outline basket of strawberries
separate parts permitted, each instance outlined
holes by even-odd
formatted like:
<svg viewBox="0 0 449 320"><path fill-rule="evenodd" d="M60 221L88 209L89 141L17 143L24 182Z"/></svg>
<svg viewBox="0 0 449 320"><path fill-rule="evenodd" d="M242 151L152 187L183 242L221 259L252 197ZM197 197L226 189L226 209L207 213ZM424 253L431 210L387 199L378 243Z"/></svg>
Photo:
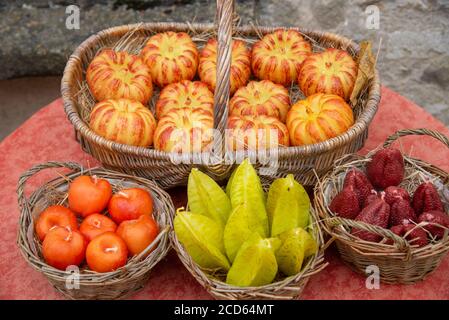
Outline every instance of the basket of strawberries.
<svg viewBox="0 0 449 320"><path fill-rule="evenodd" d="M298 181L306 185L313 185L317 179L312 167L319 176L330 170L335 159L360 149L366 139L369 125L376 112L380 97L380 83L369 44L358 45L346 38L335 34L309 31L300 28L234 27L234 0L217 0L217 25L166 23L147 23L114 27L95 34L82 43L69 59L64 72L61 89L66 113L75 128L77 138L85 151L94 156L107 168L156 180L164 188L187 183L189 173L193 167L198 167L216 180L224 181L229 178L233 166L246 156L257 160L256 168L268 162L259 157L259 150L273 150L268 161L277 163L275 177L282 177L292 172Z"/></svg>
<svg viewBox="0 0 449 320"><path fill-rule="evenodd" d="M403 155L399 150L390 146L399 137L410 135L427 135L437 139L449 147L449 139L441 133L425 129L412 129L398 131L387 139L381 149L372 151L365 157L350 155L339 160L334 170L326 175L315 187L315 206L322 218L323 227L335 241L342 259L358 272L365 273L368 266L374 265L379 268L381 281L388 283L413 283L422 279L436 268L449 250L449 222L448 173L424 161Z"/></svg>
<svg viewBox="0 0 449 320"><path fill-rule="evenodd" d="M152 268L166 255L170 248L169 237L170 220L174 210L171 198L153 182L100 168L86 169L75 163L48 162L34 167L20 176L17 189L20 212L17 242L23 256L32 267L46 276L55 289L69 299L118 299L123 298L142 288L148 279ZM50 171L55 178L40 186L28 197L25 192L25 187L30 183L29 179L36 176L42 180L41 170Z"/></svg>

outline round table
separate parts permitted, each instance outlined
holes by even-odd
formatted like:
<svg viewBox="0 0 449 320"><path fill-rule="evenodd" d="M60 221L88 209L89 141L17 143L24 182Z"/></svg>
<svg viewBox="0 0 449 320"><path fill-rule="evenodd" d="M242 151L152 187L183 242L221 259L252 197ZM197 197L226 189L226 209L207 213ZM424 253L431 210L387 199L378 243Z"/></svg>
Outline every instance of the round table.
<svg viewBox="0 0 449 320"><path fill-rule="evenodd" d="M0 189L3 193L0 197L1 222L0 243L0 299L62 299L63 297L53 289L44 276L30 267L22 257L16 244L17 223L19 214L16 192L16 184L21 173L36 164L52 160L59 161L74 161L90 167L98 165L97 161L83 151L75 139L72 125L67 121L60 98L40 110L0 143ZM354 272L345 265L338 256L335 247L331 246L326 252L326 260L330 263L323 271L311 278L301 298L304 299L449 299L449 256L447 256L435 272L422 281L413 285L393 285L381 284L379 289L367 289L365 285L365 277ZM421 108L385 87L382 90L382 98L378 112L370 127L369 136L364 148L359 152L363 154L379 145L389 135L399 129L410 128L427 128L437 130L449 136L449 129ZM172 250L166 258L157 265L144 289L135 294L131 299L211 299L210 295L202 288L183 266ZM449 171L449 150L439 142L429 137L404 137L396 145L407 153L427 161ZM185 188L181 187L169 190L176 207L186 204ZM38 186L40 181L34 181L34 186Z"/></svg>

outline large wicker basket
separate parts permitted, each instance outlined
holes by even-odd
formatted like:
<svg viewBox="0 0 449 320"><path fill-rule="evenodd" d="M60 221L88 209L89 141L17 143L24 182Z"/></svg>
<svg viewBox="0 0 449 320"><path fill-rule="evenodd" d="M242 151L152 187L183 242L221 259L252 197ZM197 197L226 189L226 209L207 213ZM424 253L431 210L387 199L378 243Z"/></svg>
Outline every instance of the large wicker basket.
<svg viewBox="0 0 449 320"><path fill-rule="evenodd" d="M154 182L107 170L102 168L86 169L75 163L66 163L50 162L35 166L20 176L17 189L19 205L21 210L17 240L18 245L26 261L35 269L43 274L55 288L66 297L72 299L118 299L123 298L142 288L149 278L151 269L166 255L170 248L169 235L170 217L174 212L173 204L169 195L157 186ZM41 244L34 231L34 224L37 217L47 206L57 204L66 204L68 185L71 180L83 174L94 175L109 180L115 192L122 188L137 187L146 189L152 194L154 201L154 216L160 228L160 233L150 246L140 254L129 259L126 265L112 272L102 273L93 272L86 267L81 266L77 277L72 271L61 271L46 264L41 254ZM55 169L65 168L65 173L61 173L54 179L47 182L35 190L30 197L25 197L25 187L29 179L44 169L52 169L54 178ZM67 286L67 282L77 278L79 286Z"/></svg>
<svg viewBox="0 0 449 320"><path fill-rule="evenodd" d="M212 156L205 154L197 164L173 163L171 154L148 148L130 146L106 140L92 131L87 124L88 115L84 114L80 106L86 90L84 73L89 63L102 47L113 47L138 53L144 40L154 33L171 30L188 32L193 38L200 49L204 43L200 38L213 36L215 32L219 42L217 64L217 86L215 92L215 127L222 132L226 129L229 95L229 81L231 57L230 50L233 37L242 39L251 46L262 35L275 31L276 27L252 27L248 26L233 28L234 16L234 0L217 0L217 28L210 24L152 23L121 26L104 30L92 36L82 43L71 56L65 68L61 89L65 110L75 129L77 138L84 150L102 162L103 166L131 174L154 179L163 187L186 184L188 175L193 166L197 166L216 180L225 180L229 175L236 160L245 156L230 154L226 157L221 156L219 152ZM315 185L316 176L312 169L321 175L332 169L333 161L345 154L356 152L363 146L368 134L368 127L376 112L380 97L380 84L377 71L369 82L353 106L356 122L346 133L321 143L299 147L279 148L276 160L277 170L273 177L283 176L289 172L294 173L297 180L305 185ZM313 45L315 52L329 47L345 49L355 58L359 50L358 45L346 38L335 34L310 31L299 28L292 28L302 33ZM291 91L296 92L294 101L302 96L296 84ZM150 109L158 95L156 92L150 105ZM253 159L257 157L251 151L248 156ZM224 145L219 145L217 150L224 150ZM93 100L87 89L88 99ZM255 166L261 166L260 160ZM123 46L124 38L127 44ZM210 159L209 163L203 159Z"/></svg>
<svg viewBox="0 0 449 320"><path fill-rule="evenodd" d="M328 206L333 198L342 188L345 175L350 168L355 167L364 170L366 164L376 150L374 150L365 157L354 155L344 157L337 162L334 170L326 175L317 185L315 189L315 207L322 218L323 225L328 234L334 239L342 259L352 268L359 273L366 274L367 267L373 265L378 267L380 272L380 280L386 283L401 283L408 284L421 280L436 268L449 250L449 237L446 233L442 240L432 242L421 248L414 246L389 230L357 221L336 217L330 210ZM421 160L404 156L406 175L400 186L404 188L412 195L417 186L427 180L432 181L436 186L445 206L446 211L449 215L449 200L447 196L449 189L449 174L438 168ZM411 130L401 130L389 137L384 143L384 147L391 145L397 138L408 135L426 135L436 138L449 147L449 139L440 133L425 129L415 129ZM361 240L350 233L351 228L363 229L381 235L385 239L379 243L369 242ZM386 239L393 239L394 244L386 244Z"/></svg>
<svg viewBox="0 0 449 320"><path fill-rule="evenodd" d="M257 287L245 287L245 288L229 285L225 283L226 274L212 274L210 270L203 269L196 264L180 242L177 237L173 227L170 236L173 247L182 263L191 274L215 299L240 300L278 300L299 299L311 276L320 272L328 265L324 260L324 249L325 245L322 231L318 221L318 217L314 209L311 206L311 231L318 244L318 252L305 260L301 272L293 276L282 278L278 278L272 283L268 285ZM264 186L265 191L269 189L269 184L265 179Z"/></svg>

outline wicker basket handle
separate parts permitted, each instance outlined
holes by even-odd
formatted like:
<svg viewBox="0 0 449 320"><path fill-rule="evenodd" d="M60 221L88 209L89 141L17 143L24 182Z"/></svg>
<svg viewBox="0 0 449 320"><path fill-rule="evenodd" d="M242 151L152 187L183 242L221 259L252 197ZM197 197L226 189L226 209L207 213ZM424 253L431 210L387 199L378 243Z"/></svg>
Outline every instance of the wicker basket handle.
<svg viewBox="0 0 449 320"><path fill-rule="evenodd" d="M227 123L227 107L230 96L230 82L231 60L232 32L232 26L234 7L234 0L217 0L217 18L216 18L218 26L217 31L217 42L218 42L216 67L216 85L214 95L214 102L215 106L214 113L215 128L223 134Z"/></svg>
<svg viewBox="0 0 449 320"><path fill-rule="evenodd" d="M337 217L326 218L328 224L333 227L342 226L355 228L374 233L381 236L385 238L392 239L400 251L409 253L407 255L408 258L410 256L411 250L410 244L403 238L395 234L391 231L375 225L373 225L359 221Z"/></svg>
<svg viewBox="0 0 449 320"><path fill-rule="evenodd" d="M42 171L46 169L59 168L66 168L74 171L78 171L83 170L83 167L76 163L72 162L60 162L53 161L37 165L34 166L22 174L19 179L17 188L18 200L20 206L22 207L28 205L25 195L25 187L28 180L33 176Z"/></svg>
<svg viewBox="0 0 449 320"><path fill-rule="evenodd" d="M432 130L423 128L419 128L421 129L408 129L400 130L393 134L389 136L386 140L383 145L384 147L388 147L395 141L399 138L404 136L411 135L425 135L433 137L438 140L445 144L448 148L449 146L449 138L437 131Z"/></svg>

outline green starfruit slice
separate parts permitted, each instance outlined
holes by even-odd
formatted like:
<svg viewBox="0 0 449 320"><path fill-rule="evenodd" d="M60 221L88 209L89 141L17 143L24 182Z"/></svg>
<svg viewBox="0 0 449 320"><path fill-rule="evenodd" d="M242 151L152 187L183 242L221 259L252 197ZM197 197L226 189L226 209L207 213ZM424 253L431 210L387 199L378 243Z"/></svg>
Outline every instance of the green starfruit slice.
<svg viewBox="0 0 449 320"><path fill-rule="evenodd" d="M226 223L231 210L231 203L228 197L224 191L213 179L196 168L193 168L189 176L187 190L189 207L191 211L208 217L220 223L224 226Z"/></svg>
<svg viewBox="0 0 449 320"><path fill-rule="evenodd" d="M304 243L304 258L306 258L317 253L318 249L318 245L316 241L311 234L304 229L302 228L296 228L287 232L283 235L280 235L281 242L287 236L289 236L289 234L294 234L294 236L298 238L300 241Z"/></svg>
<svg viewBox="0 0 449 320"><path fill-rule="evenodd" d="M309 223L310 201L309 196L302 185L297 182L292 174L286 176L288 177L276 179L271 185L268 193L267 204L267 210L271 232L271 236L274 237L288 230L298 227L306 228Z"/></svg>
<svg viewBox="0 0 449 320"><path fill-rule="evenodd" d="M230 264L225 255L225 251L223 241L223 227L218 223L206 216L185 211L178 210L177 214L174 220L174 229L177 237L186 250L195 262L201 267L209 269L219 269L229 270Z"/></svg>
<svg viewBox="0 0 449 320"><path fill-rule="evenodd" d="M258 234L254 234L242 245L237 254L231 268L228 272L226 282L229 284L242 287L255 286L261 286L271 283L274 279L277 273L278 268L275 256L276 242L271 239L262 239Z"/></svg>
<svg viewBox="0 0 449 320"><path fill-rule="evenodd" d="M317 249L317 245L314 239L308 232L301 228L297 228L286 231L278 236L282 243L276 253L276 257L279 268L281 272L288 276L294 275L300 272L303 264L304 259L311 255L316 253Z"/></svg>
<svg viewBox="0 0 449 320"><path fill-rule="evenodd" d="M232 264L238 251L242 245L252 234L256 232L256 226L250 225L255 223L250 220L250 217L246 206L242 204L238 206L233 209L230 215L227 223L224 230L224 244L227 256Z"/></svg>
<svg viewBox="0 0 449 320"><path fill-rule="evenodd" d="M235 208L241 205L246 207L248 218L251 222L250 224L253 230L259 233L260 236L264 238L268 237L269 231L268 218L265 206L265 195L259 178L256 171L247 158L236 168L236 169L232 178L232 182L230 186L230 197L232 208Z"/></svg>

